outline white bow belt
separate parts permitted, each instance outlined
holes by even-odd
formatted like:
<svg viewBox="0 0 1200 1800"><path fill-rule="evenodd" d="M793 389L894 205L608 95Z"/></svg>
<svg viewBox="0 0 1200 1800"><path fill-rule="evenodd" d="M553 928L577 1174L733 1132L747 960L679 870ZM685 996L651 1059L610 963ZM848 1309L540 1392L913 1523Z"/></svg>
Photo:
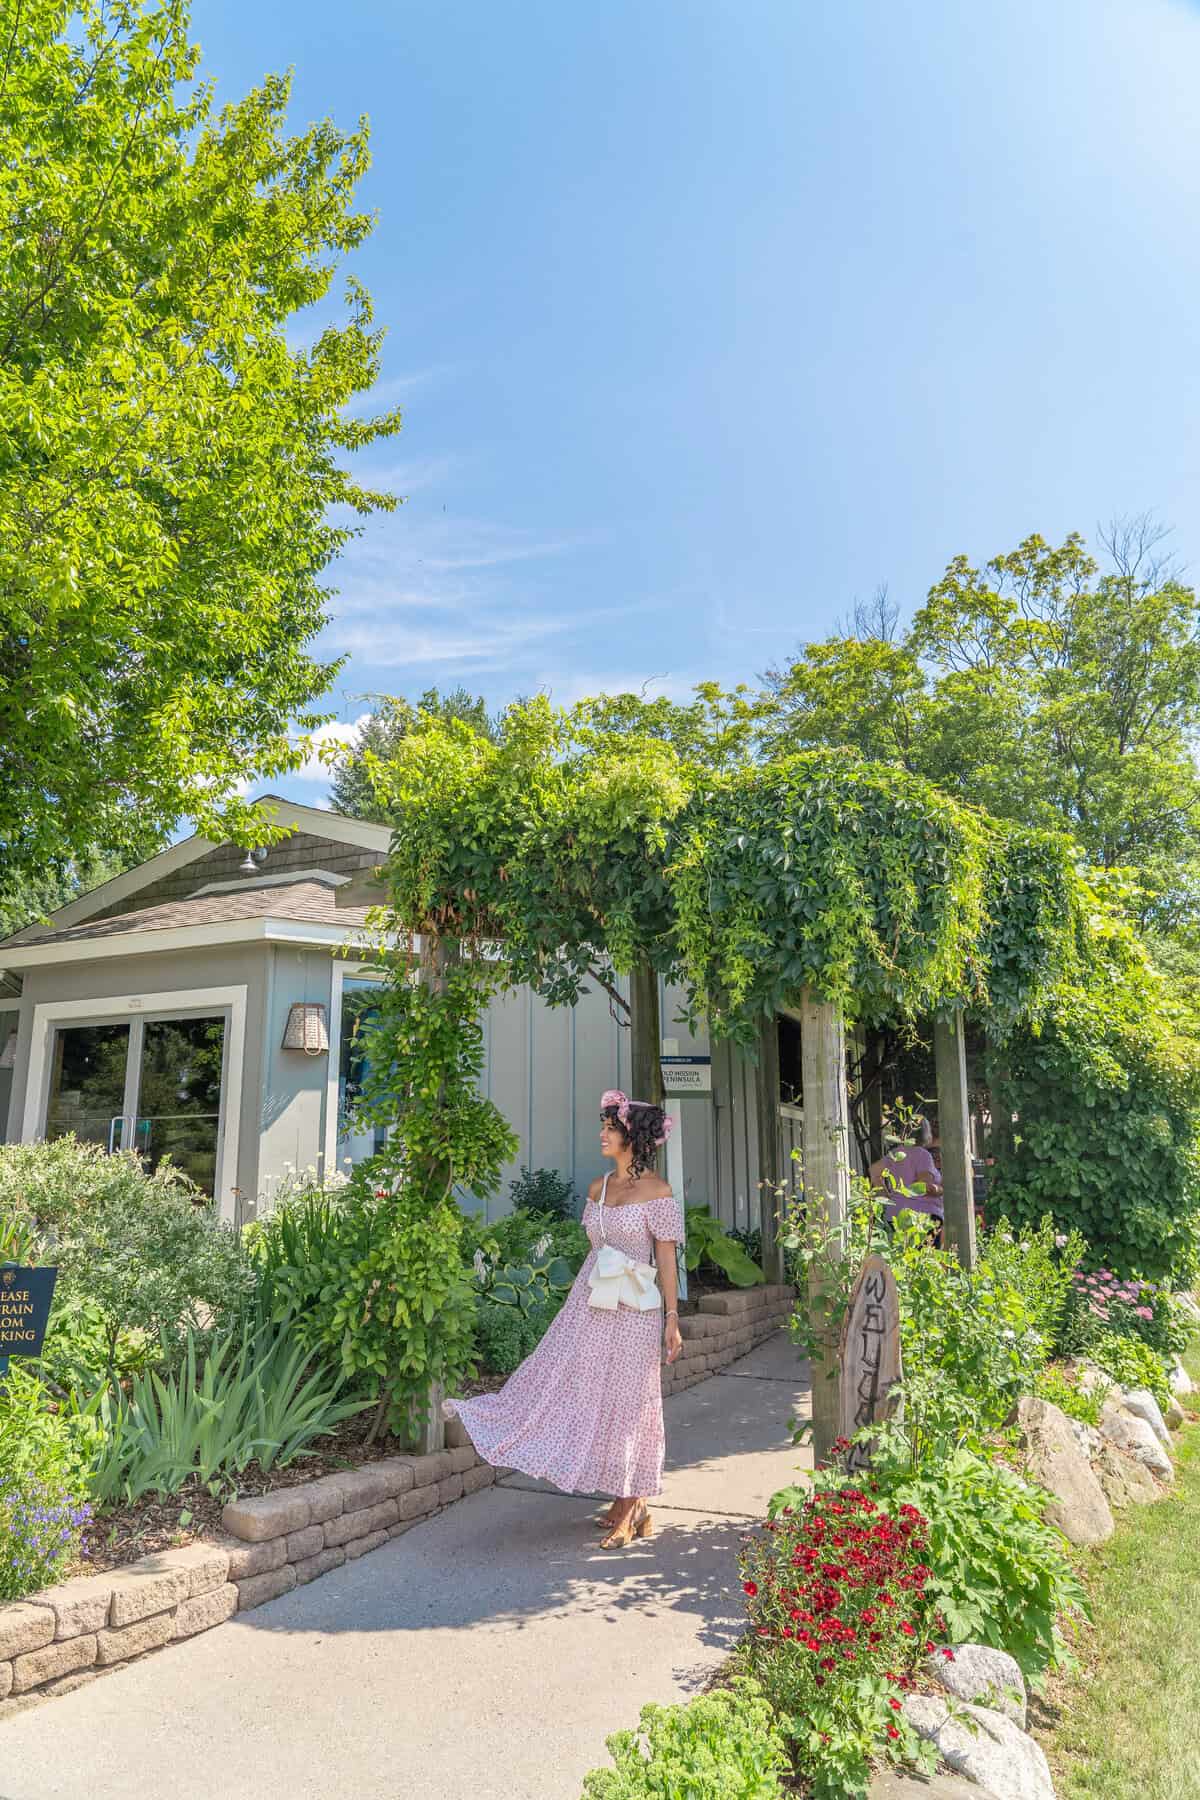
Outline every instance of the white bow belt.
<svg viewBox="0 0 1200 1800"><path fill-rule="evenodd" d="M615 1311L620 1304L641 1311L658 1310L662 1304L654 1267L644 1262L637 1262L614 1246L605 1245L599 1251L589 1279L590 1292L588 1304L593 1308Z"/></svg>

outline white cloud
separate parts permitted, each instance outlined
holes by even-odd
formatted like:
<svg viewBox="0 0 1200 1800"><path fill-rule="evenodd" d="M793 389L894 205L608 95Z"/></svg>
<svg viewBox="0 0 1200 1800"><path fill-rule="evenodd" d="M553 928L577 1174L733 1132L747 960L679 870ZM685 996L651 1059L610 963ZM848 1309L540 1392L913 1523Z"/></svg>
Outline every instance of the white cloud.
<svg viewBox="0 0 1200 1800"><path fill-rule="evenodd" d="M320 749L336 745L350 746L355 740L370 714L362 713L352 722L330 721L306 736L311 749L303 764L293 773L290 779L328 785L332 772L330 766L319 756Z"/></svg>

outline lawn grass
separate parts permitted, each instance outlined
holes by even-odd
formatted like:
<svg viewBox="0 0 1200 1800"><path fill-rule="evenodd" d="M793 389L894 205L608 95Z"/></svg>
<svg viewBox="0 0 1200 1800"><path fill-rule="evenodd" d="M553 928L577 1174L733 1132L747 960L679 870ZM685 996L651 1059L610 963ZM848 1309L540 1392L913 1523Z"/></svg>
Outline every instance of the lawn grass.
<svg viewBox="0 0 1200 1800"><path fill-rule="evenodd" d="M1083 1565L1093 1605L1093 1623L1080 1647L1082 1668L1057 1686L1051 1697L1057 1718L1040 1736L1052 1764L1059 1800L1200 1800L1200 1426L1192 1424L1179 1435L1176 1492L1156 1505L1131 1508L1119 1516L1115 1536ZM1186 1360L1195 1379L1200 1368L1200 1344Z"/></svg>

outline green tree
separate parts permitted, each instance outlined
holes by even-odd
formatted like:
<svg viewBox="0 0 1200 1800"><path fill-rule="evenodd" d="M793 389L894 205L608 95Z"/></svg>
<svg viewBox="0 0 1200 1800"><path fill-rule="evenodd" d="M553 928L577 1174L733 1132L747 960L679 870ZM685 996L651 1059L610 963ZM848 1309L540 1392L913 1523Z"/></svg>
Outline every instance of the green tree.
<svg viewBox="0 0 1200 1800"><path fill-rule="evenodd" d="M5 9L0 52L0 888L44 877L96 852L137 858L185 813L211 831L260 842L271 827L236 797L241 782L295 766L290 730L327 686L332 671L305 652L324 621L322 571L350 534L354 515L394 503L354 482L340 457L399 429L399 414L352 418L347 405L376 378L380 346L367 293L351 281L345 323L327 323L307 349L288 341L289 320L327 297L338 260L364 242L372 222L352 201L368 159L365 123L347 134L327 121L287 136L288 79L276 77L219 112L198 74L186 0L49 0Z"/></svg>
<svg viewBox="0 0 1200 1800"><path fill-rule="evenodd" d="M336 755L331 786L331 805L344 816L385 823L390 819L386 804L378 792L371 770L389 761L399 741L409 733L422 715L445 720L459 719L490 742L498 742L502 732L502 717L489 715L484 701L460 685L443 696L436 687L427 691L416 706L401 697L387 697L360 727L353 745Z"/></svg>
<svg viewBox="0 0 1200 1800"><path fill-rule="evenodd" d="M1200 784L1193 753L1200 726L1200 602L1160 553L1161 533L1145 518L1114 527L1103 539L1107 565L1103 570L1076 534L1054 549L1037 536L979 569L960 556L951 563L905 632L888 632L886 620L856 621L857 630L809 646L791 665L768 678L773 716L763 728L767 746L846 745L873 759L897 764L1003 818L1034 827L1068 830L1095 866L1138 869L1149 892L1144 917L1175 929L1200 913Z"/></svg>

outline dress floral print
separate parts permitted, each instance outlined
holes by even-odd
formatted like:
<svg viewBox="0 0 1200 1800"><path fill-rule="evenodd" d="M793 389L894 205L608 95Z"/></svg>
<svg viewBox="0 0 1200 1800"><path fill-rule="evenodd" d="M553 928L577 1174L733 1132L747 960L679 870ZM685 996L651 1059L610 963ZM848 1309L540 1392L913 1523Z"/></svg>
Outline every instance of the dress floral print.
<svg viewBox="0 0 1200 1800"><path fill-rule="evenodd" d="M661 1388L663 1311L601 1310L589 1305L589 1281L599 1250L606 1242L639 1262L654 1262L654 1242L682 1242L684 1224L677 1201L670 1195L610 1207L589 1199L582 1220L592 1247L559 1314L533 1353L495 1394L447 1403L447 1412L461 1420L479 1455L488 1463L547 1480L565 1492L652 1497L660 1492L665 1449Z"/></svg>

